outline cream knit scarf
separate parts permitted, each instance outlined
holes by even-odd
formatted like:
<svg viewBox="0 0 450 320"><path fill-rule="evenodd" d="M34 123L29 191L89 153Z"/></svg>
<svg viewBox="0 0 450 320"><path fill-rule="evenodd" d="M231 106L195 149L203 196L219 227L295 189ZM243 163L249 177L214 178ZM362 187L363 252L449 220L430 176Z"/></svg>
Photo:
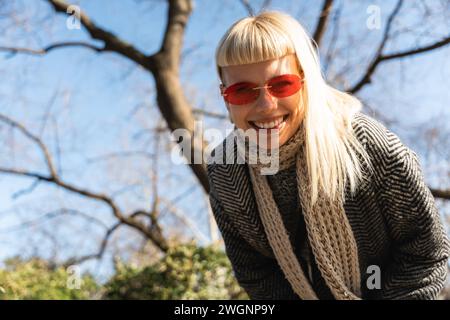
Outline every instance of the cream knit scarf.
<svg viewBox="0 0 450 320"><path fill-rule="evenodd" d="M279 148L279 166L280 170L286 169L296 164L297 181L300 203L306 226L309 242L317 264L322 276L335 298L339 300L344 299L360 299L360 276L357 246L341 200L334 202L325 197L323 192L319 192L319 198L315 204L311 205L310 196L311 190L304 149L304 131L302 125L295 135L286 143ZM288 233L283 223L282 218L265 175L260 175L262 164L249 164L251 180L260 216L269 242L279 264L287 279L298 296L305 300L318 299L301 266L298 261L290 242ZM248 155L244 154L248 164Z"/></svg>

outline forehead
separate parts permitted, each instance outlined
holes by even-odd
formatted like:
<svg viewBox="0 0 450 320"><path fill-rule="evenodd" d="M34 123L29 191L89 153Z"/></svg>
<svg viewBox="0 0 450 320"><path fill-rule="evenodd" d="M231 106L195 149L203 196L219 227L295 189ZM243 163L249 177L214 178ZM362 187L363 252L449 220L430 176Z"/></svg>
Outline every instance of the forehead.
<svg viewBox="0 0 450 320"><path fill-rule="evenodd" d="M290 55L280 58L256 63L222 67L222 75L225 86L237 82L252 82L257 83L264 82L275 76L289 73L290 74L299 74L296 59L294 55Z"/></svg>

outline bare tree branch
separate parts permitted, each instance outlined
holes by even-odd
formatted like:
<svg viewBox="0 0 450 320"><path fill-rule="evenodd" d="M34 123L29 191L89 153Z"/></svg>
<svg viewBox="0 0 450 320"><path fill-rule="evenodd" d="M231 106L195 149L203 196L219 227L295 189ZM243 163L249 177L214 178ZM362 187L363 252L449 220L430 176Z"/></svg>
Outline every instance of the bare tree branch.
<svg viewBox="0 0 450 320"><path fill-rule="evenodd" d="M150 228L135 219L133 215L129 217L125 216L112 198L104 194L92 192L92 191L78 187L63 181L56 172L54 168L50 153L42 140L34 135L24 126L16 121L6 116L0 114L0 121L5 123L21 131L22 133L36 144L44 154L50 175L46 175L21 169L7 168L0 167L0 173L29 177L42 181L53 184L73 193L87 197L94 200L100 201L109 206L113 214L120 222L136 229L142 233L151 240L165 253L168 249L168 244L166 240L163 236L156 217L152 217Z"/></svg>
<svg viewBox="0 0 450 320"><path fill-rule="evenodd" d="M175 207L172 203L161 197L160 201L166 204L166 210L167 210L171 213L185 225L191 230L198 240L199 239L200 239L206 242L208 241L207 237L197 228L196 224L189 219L186 214L179 209Z"/></svg>
<svg viewBox="0 0 450 320"><path fill-rule="evenodd" d="M249 16L255 16L255 13L253 8L250 4L248 0L240 0L241 4L244 6L247 11Z"/></svg>
<svg viewBox="0 0 450 320"><path fill-rule="evenodd" d="M183 93L179 77L179 65L185 27L193 7L192 0L168 0L169 6L167 24L162 45L159 51L152 55L147 55L140 51L130 44L124 41L112 33L101 28L92 22L85 13L80 12L80 22L87 30L91 37L104 42L103 51L113 51L122 55L137 63L153 74L156 83L158 107L171 130L186 129L192 134L195 120L192 109ZM197 164L191 158L187 160L191 168L206 192L210 192L205 163ZM45 0L58 12L66 14L69 4L61 0ZM198 147L191 143L191 151L184 156L189 154L194 155Z"/></svg>
<svg viewBox="0 0 450 320"><path fill-rule="evenodd" d="M165 67L178 72L183 41L184 31L188 21L189 16L193 8L192 1L183 1L169 0L169 9L168 20L162 45L160 50L157 56L165 62Z"/></svg>
<svg viewBox="0 0 450 320"><path fill-rule="evenodd" d="M178 73L178 65L175 65L171 60L175 59L175 62L179 62L179 57L174 57L180 54L185 25L192 9L192 4L191 0L171 0L169 3L169 15L163 45L160 51L152 57L156 67L153 73L155 79L157 91L157 100L160 111L166 121L168 126L172 131L178 129L187 129L193 139L194 125L195 120L192 109L183 93L183 88L180 81ZM191 139L190 143L191 147L189 151L183 148L184 155L188 160L189 165L195 174L205 191L209 193L209 185L205 163L198 164L193 161L194 155L201 152L202 145L196 145L195 140Z"/></svg>
<svg viewBox="0 0 450 320"><path fill-rule="evenodd" d="M322 39L324 34L325 34L327 22L328 22L331 10L332 10L333 0L324 0L323 5L316 28L313 37L318 47L320 44Z"/></svg>
<svg viewBox="0 0 450 320"><path fill-rule="evenodd" d="M261 6L260 11L260 12L264 10L270 6L271 4L271 0L265 0Z"/></svg>
<svg viewBox="0 0 450 320"><path fill-rule="evenodd" d="M399 0L397 4L388 19L383 36L382 40L371 63L369 65L361 79L353 86L347 90L351 93L355 93L359 91L362 87L371 82L371 78L379 64L385 61L402 58L419 54L431 51L445 46L450 44L450 35L438 41L422 47L410 49L395 53L385 54L384 55L383 51L388 40L392 23L395 18L400 10L404 0Z"/></svg>
<svg viewBox="0 0 450 320"><path fill-rule="evenodd" d="M28 194L34 191L39 184L40 182L41 181L37 179L35 180L34 180L30 186L26 188L15 192L12 196L13 199L16 199L23 195Z"/></svg>
<svg viewBox="0 0 450 320"><path fill-rule="evenodd" d="M88 48L97 52L109 51L104 48L95 46L95 45L83 42L75 41L70 42L60 42L49 45L44 48L40 49L35 49L20 47L10 47L0 46L0 51L5 51L10 52L13 54L22 53L36 55L44 55L55 49L71 47L83 47Z"/></svg>
<svg viewBox="0 0 450 320"><path fill-rule="evenodd" d="M138 157L143 157L149 159L153 159L155 158L155 154L145 151L124 151L122 152L114 152L94 157L88 158L86 162L91 163L101 161L108 160L112 158L117 158Z"/></svg>
<svg viewBox="0 0 450 320"><path fill-rule="evenodd" d="M80 264L86 261L94 259L98 259L100 260L103 256L107 246L109 239L114 232L115 231L121 226L124 225L120 222L118 222L108 229L101 243L100 248L98 252L94 254L91 254L76 258L72 258L66 261L63 265L64 267L68 267L72 265L75 265Z"/></svg>
<svg viewBox="0 0 450 320"><path fill-rule="evenodd" d="M255 16L256 12L257 11L253 8L248 0L240 0L241 4L243 5L247 12L249 16ZM260 12L264 10L270 6L271 2L271 0L265 0L262 4L258 12Z"/></svg>
<svg viewBox="0 0 450 320"><path fill-rule="evenodd" d="M161 233L156 231L160 230L158 225L153 226L153 224L158 222L154 219L152 224L153 228L149 228L132 217L126 217L111 198L103 194L90 191L86 189L80 188L62 181L58 176L52 177L45 176L40 174L23 170L14 169L0 168L1 173L30 177L54 184L68 191L96 200L100 201L108 205L111 209L113 214L120 222L136 229L153 241L155 245L159 247L163 252L167 252L168 246L167 242L163 237Z"/></svg>
<svg viewBox="0 0 450 320"><path fill-rule="evenodd" d="M121 54L136 62L137 63L150 69L150 61L147 56L130 44L125 42L112 33L101 28L91 21L89 17L81 11L80 14L80 21L89 33L91 38L105 42L102 51L113 51ZM49 4L53 6L54 10L68 15L69 4L61 0L46 0Z"/></svg>
<svg viewBox="0 0 450 320"><path fill-rule="evenodd" d="M9 228L0 229L0 233L6 233L13 232L24 229L28 228L39 223L41 223L47 220L50 220L63 215L70 215L83 217L85 219L100 225L105 228L107 228L105 224L100 220L92 216L85 214L85 213L75 209L61 208L54 211L49 212L38 218L28 221L23 222L16 226L8 227Z"/></svg>
<svg viewBox="0 0 450 320"><path fill-rule="evenodd" d="M412 49L407 50L396 53L387 54L381 56L382 61L394 59L401 58L418 54L430 51L436 49L440 48L449 44L450 44L450 36L446 37L439 41L420 48Z"/></svg>
<svg viewBox="0 0 450 320"><path fill-rule="evenodd" d="M331 61L333 56L335 52L335 48L339 35L340 29L340 25L339 21L341 16L342 6L342 5L337 7L333 16L332 23L333 23L332 28L332 32L330 41L328 45L326 54L325 55L324 68L326 75L328 70L330 66Z"/></svg>
<svg viewBox="0 0 450 320"><path fill-rule="evenodd" d="M430 190L434 197L438 198L447 199L445 200L450 200L450 189L444 190L432 188L430 188Z"/></svg>
<svg viewBox="0 0 450 320"><path fill-rule="evenodd" d="M56 171L52 161L51 158L49 151L40 138L33 134L20 123L3 114L0 114L0 121L5 123L9 125L14 128L16 128L20 131L27 137L37 144L39 148L43 154L51 177L55 177L56 175Z"/></svg>
<svg viewBox="0 0 450 320"><path fill-rule="evenodd" d="M210 117L221 119L228 119L228 115L227 115L216 113L213 112L200 109L193 109L193 113L196 114L200 114L205 116Z"/></svg>
<svg viewBox="0 0 450 320"><path fill-rule="evenodd" d="M450 44L450 35L446 37L439 41L426 46L414 49L405 50L397 53L385 54L386 55L381 54L377 56L375 60L371 63L362 79L350 89L348 91L351 93L355 93L359 91L363 86L371 82L371 77L374 73L378 65L382 62L395 59L407 57L426 52L443 47Z"/></svg>
<svg viewBox="0 0 450 320"><path fill-rule="evenodd" d="M359 91L365 84L370 83L370 79L380 61L379 60L382 55L383 50L389 38L389 34L392 26L392 23L400 10L403 4L403 0L398 0L398 1L394 9L389 16L386 24L382 39L375 54L375 56L366 71L361 80L349 90L352 93Z"/></svg>

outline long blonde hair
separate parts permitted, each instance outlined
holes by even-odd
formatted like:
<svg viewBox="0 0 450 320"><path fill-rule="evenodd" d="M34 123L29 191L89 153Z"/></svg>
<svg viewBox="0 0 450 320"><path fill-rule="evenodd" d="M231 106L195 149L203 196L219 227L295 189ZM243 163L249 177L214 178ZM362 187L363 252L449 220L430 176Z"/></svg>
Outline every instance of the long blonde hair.
<svg viewBox="0 0 450 320"><path fill-rule="evenodd" d="M363 146L356 138L352 130L351 121L355 113L361 110L362 106L359 100L352 96L329 86L325 81L322 75L318 55L310 37L301 25L295 19L288 15L277 11L267 11L253 17L244 18L234 23L221 39L216 50L216 65L219 76L222 80L221 67L253 63L280 58L293 53L304 74L305 84L302 93L302 102L305 109L304 127L305 133L305 144L308 170L311 183L311 201L315 204L320 188L329 198L334 199L341 196L345 201L345 187L348 182L353 194L364 175L361 159L367 163L367 168L371 169L369 158Z"/></svg>

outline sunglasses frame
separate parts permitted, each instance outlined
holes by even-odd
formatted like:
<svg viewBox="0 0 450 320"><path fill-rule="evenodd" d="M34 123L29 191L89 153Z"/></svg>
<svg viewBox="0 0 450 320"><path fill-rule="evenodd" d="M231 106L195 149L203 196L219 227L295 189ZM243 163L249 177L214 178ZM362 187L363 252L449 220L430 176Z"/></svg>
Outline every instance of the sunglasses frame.
<svg viewBox="0 0 450 320"><path fill-rule="evenodd" d="M273 86L268 85L269 82L276 78L286 76L293 76L297 77L302 85L299 89L290 95L288 96L290 96L300 91L303 85L304 80L303 76L303 72L302 71L300 75L296 74L284 74L272 77L266 81L264 86L262 86L252 87L251 89L260 91L260 90L264 88L269 89ZM220 88L221 94L226 102L233 104L226 99L227 94L224 92L229 88L237 84L244 83L255 84L253 83L243 81L245 82L239 82L232 84L229 86L225 87L223 83L220 84ZM254 101L248 102L249 103L235 104L236 105L242 105L252 103L257 100L258 97L259 97L259 92L257 97L256 96ZM274 96L270 90L268 90L268 91L270 95L275 97L280 98L275 95Z"/></svg>

